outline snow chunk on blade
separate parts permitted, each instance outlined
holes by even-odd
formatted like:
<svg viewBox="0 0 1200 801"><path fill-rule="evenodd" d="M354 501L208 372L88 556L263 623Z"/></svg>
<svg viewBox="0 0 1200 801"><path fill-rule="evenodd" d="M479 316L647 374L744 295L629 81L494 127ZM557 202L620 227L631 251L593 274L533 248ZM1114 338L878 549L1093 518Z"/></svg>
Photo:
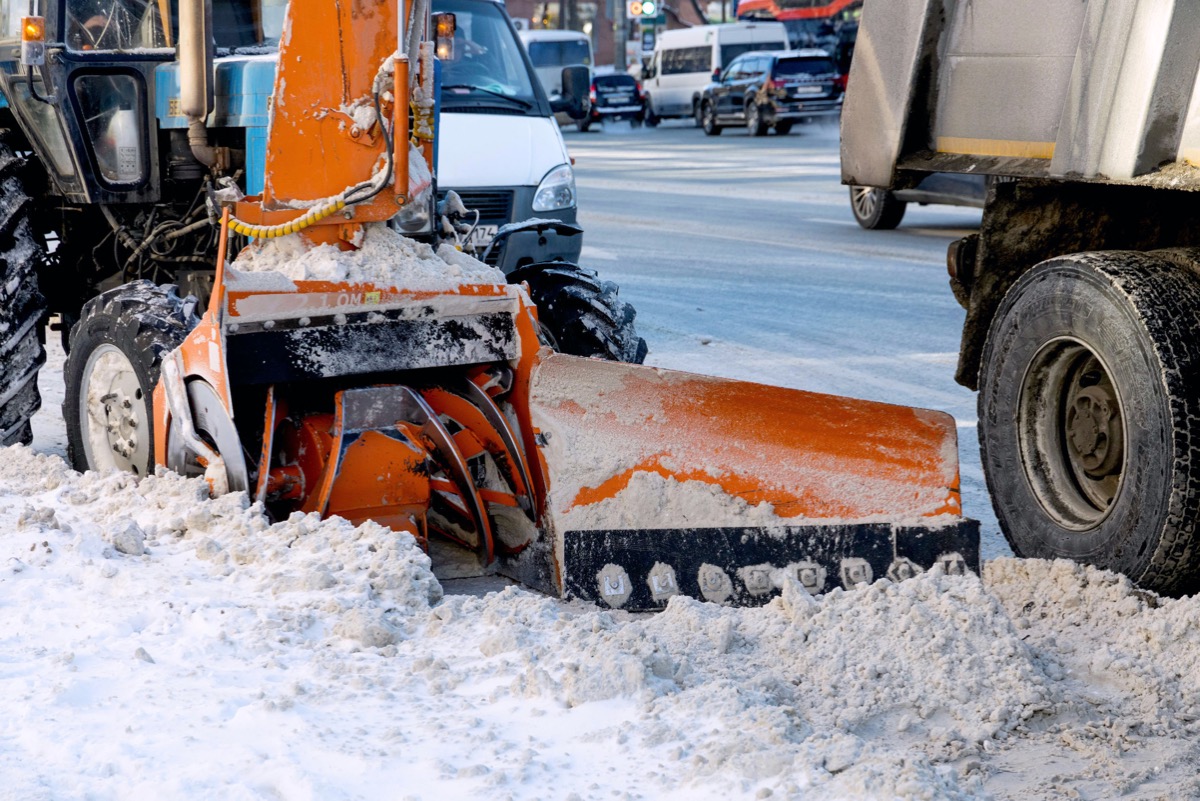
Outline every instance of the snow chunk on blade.
<svg viewBox="0 0 1200 801"><path fill-rule="evenodd" d="M765 604L791 580L813 593L865 585L878 578L905 579L936 567L949 574L978 569L978 523L961 517L954 419L942 413L625 364L578 359L557 354L542 360L532 381L530 407L542 441L550 488L549 503L564 594L633 609L662 608L673 595L684 594L720 603Z"/></svg>
<svg viewBox="0 0 1200 801"><path fill-rule="evenodd" d="M445 244L438 248L404 237L382 222L364 225L364 235L357 250L342 250L330 244L311 246L300 237L290 236L256 241L242 251L232 263L226 277L231 290L290 288L277 285L281 277L287 281L322 281L357 284L368 283L380 288L400 288L413 291L448 291L464 285L507 283L503 273Z"/></svg>

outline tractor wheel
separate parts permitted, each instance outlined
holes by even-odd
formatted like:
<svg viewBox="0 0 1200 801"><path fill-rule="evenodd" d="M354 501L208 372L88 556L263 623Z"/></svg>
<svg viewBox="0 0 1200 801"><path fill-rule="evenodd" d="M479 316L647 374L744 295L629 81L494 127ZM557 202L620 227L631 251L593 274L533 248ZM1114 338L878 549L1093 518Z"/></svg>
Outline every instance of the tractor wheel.
<svg viewBox="0 0 1200 801"><path fill-rule="evenodd" d="M867 230L893 230L899 225L905 214L907 203L897 199L891 191L877 188L851 186L850 191L852 212L859 225Z"/></svg>
<svg viewBox="0 0 1200 801"><path fill-rule="evenodd" d="M36 380L38 372L46 359L39 332L46 310L45 300L38 287L37 271L46 257L45 248L30 224L32 201L26 191L23 175L26 170L26 161L0 141L0 447L16 444L28 444L33 440L30 419L42 404Z"/></svg>
<svg viewBox="0 0 1200 801"><path fill-rule="evenodd" d="M69 459L77 471L119 469L143 476L153 471L154 458L152 394L158 381L163 358L182 343L188 332L198 323L192 304L178 298L175 286L159 287L142 279L101 294L86 303L71 333L71 348L65 369L66 389L63 411L66 423Z"/></svg>
<svg viewBox="0 0 1200 801"><path fill-rule="evenodd" d="M706 101L702 105L700 115L700 124L705 134L711 136L716 136L721 133L722 127L716 123L716 114L714 109L712 103Z"/></svg>
<svg viewBox="0 0 1200 801"><path fill-rule="evenodd" d="M546 343L558 351L574 355L641 364L647 355L647 344L637 333L634 323L636 313L633 307L619 298L617 285L613 282L600 280L594 271L564 262L551 262L520 267L508 276L509 283L527 283L532 300L538 308L539 320Z"/></svg>
<svg viewBox="0 0 1200 801"><path fill-rule="evenodd" d="M1195 510L1200 506L1200 345L1195 338L1194 322L1200 318L1200 283L1190 271L1147 253L1102 252L1073 255L1044 262L1025 274L1007 293L990 328L980 372L979 433L982 462L996 514L1017 556L1073 559L1122 573L1149 590L1175 595L1200 589L1200 534Z"/></svg>
<svg viewBox="0 0 1200 801"><path fill-rule="evenodd" d="M763 122L762 113L758 103L752 101L746 105L745 115L748 133L750 136L757 137L766 136L769 127Z"/></svg>

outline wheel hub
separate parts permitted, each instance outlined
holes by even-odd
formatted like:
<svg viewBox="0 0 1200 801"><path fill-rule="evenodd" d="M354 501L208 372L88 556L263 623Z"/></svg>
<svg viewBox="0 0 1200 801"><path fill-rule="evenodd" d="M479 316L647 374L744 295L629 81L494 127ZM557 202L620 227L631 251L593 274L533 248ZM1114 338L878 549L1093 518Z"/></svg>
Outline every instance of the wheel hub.
<svg viewBox="0 0 1200 801"><path fill-rule="evenodd" d="M1021 461L1031 488L1046 512L1063 528L1082 531L1096 527L1105 519L1119 491L1125 460L1124 422L1120 396L1103 362L1088 346L1078 340L1063 338L1047 343L1031 361L1021 388L1018 425L1022 455Z"/></svg>
<svg viewBox="0 0 1200 801"><path fill-rule="evenodd" d="M93 351L85 364L80 396L80 422L86 461L89 468L99 470L115 469L144 475L150 463L147 405L142 388L130 360L115 345L105 344Z"/></svg>

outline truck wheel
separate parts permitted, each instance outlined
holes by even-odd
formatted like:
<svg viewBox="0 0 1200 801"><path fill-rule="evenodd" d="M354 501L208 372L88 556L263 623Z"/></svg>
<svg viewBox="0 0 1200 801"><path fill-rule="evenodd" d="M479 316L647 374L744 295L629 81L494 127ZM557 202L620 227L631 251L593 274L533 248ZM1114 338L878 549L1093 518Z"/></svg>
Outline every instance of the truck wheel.
<svg viewBox="0 0 1200 801"><path fill-rule="evenodd" d="M711 136L719 136L722 130L721 126L717 124L716 119L715 110L710 102L705 101L701 107L700 119L700 124L705 134Z"/></svg>
<svg viewBox="0 0 1200 801"><path fill-rule="evenodd" d="M870 230L891 230L899 225L905 214L907 203L896 199L895 195L887 190L878 188L850 186L851 208L856 220L861 227Z"/></svg>
<svg viewBox="0 0 1200 801"><path fill-rule="evenodd" d="M979 429L981 457L996 514L1015 553L1025 557L1073 559L1125 574L1147 589L1170 594L1190 593L1200 587L1200 541L1195 510L1200 506L1200 345L1195 338L1195 322L1200 319L1200 283L1189 271L1144 253L1101 251L1046 261L1023 276L1006 295L989 331L980 372Z"/></svg>
<svg viewBox="0 0 1200 801"><path fill-rule="evenodd" d="M0 447L32 443L31 417L41 405L37 382L37 373L46 360L39 334L39 328L46 311L45 300L38 287L37 270L46 256L44 246L30 225L31 201L22 178L27 162L0 141Z"/></svg>
<svg viewBox="0 0 1200 801"><path fill-rule="evenodd" d="M658 126L660 122L660 118L654 112L650 104L649 98L647 99L644 111L644 121L646 126L653 128Z"/></svg>
<svg viewBox="0 0 1200 801"><path fill-rule="evenodd" d="M539 321L547 343L557 351L574 355L641 364L647 355L647 346L644 339L637 335L634 323L636 313L633 307L619 298L617 284L600 280L594 271L564 262L551 262L525 266L513 271L508 278L510 284L527 283L532 300L538 308Z"/></svg>
<svg viewBox="0 0 1200 801"><path fill-rule="evenodd" d="M793 120L781 120L775 124L774 128L777 135L785 135L789 134L793 126Z"/></svg>
<svg viewBox="0 0 1200 801"><path fill-rule="evenodd" d="M763 121L760 106L755 102L749 102L746 107L746 118L748 133L750 136L759 137L766 135L768 128Z"/></svg>
<svg viewBox="0 0 1200 801"><path fill-rule="evenodd" d="M86 303L71 333L71 350L65 367L66 388L63 410L66 424L69 459L77 471L119 469L143 476L153 471L154 447L153 436L152 393L158 381L163 357L180 345L189 331L198 323L192 307L177 296L175 286L159 287L142 279L101 294Z"/></svg>
<svg viewBox="0 0 1200 801"><path fill-rule="evenodd" d="M582 133L586 133L589 129L591 124L590 118L584 117L586 118L579 119L575 121L577 130Z"/></svg>

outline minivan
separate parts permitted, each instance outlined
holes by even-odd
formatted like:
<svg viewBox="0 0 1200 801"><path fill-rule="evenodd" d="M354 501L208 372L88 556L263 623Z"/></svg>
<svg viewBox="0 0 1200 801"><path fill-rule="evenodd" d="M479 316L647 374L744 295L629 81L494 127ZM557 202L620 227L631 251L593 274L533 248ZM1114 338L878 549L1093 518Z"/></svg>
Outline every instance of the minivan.
<svg viewBox="0 0 1200 801"><path fill-rule="evenodd" d="M785 25L777 22L741 22L700 26L663 32L659 37L649 64L643 76L643 93L646 97L646 123L654 126L660 119L692 117L699 125L701 95L716 73L738 56L751 51L788 50L789 46Z"/></svg>
<svg viewBox="0 0 1200 801"><path fill-rule="evenodd" d="M433 11L456 14L455 46L452 57L442 62L437 175L439 191L457 191L468 209L479 212L478 224L473 227L471 240L481 254L502 225L534 218L554 218L573 225L577 218L574 172L552 106L503 4L494 0L433 0ZM552 230L516 232L487 252L486 261L508 273L528 263L557 260L578 262L583 236L563 236Z"/></svg>

